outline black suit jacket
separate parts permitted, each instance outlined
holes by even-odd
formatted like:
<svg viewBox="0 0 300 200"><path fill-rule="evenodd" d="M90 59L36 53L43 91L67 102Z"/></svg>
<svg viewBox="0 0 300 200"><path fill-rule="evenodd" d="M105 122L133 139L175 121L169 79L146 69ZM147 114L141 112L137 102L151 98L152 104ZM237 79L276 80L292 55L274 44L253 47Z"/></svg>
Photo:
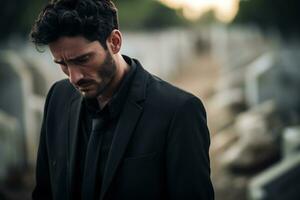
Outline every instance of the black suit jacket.
<svg viewBox="0 0 300 200"><path fill-rule="evenodd" d="M214 200L214 193L210 178L209 149L210 140L207 126L205 109L198 98L171 85L150 74L144 70L136 59L137 67L135 76L129 91L128 97L121 113L109 154L106 168L102 184L100 200L149 200L158 200L162 199L177 200ZM48 94L46 101L38 154L36 174L36 186L33 193L33 200L70 200L74 199L73 193L77 136L82 97L66 79L54 84Z"/></svg>

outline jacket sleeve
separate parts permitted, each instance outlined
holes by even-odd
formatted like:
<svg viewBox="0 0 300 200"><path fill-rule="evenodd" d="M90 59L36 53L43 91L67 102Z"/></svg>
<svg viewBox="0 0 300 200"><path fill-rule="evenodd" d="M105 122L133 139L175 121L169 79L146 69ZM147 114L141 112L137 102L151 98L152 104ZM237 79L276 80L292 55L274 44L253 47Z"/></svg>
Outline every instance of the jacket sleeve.
<svg viewBox="0 0 300 200"><path fill-rule="evenodd" d="M170 127L168 135L166 155L167 193L170 200L180 200L184 199L195 200L214 200L214 192L210 177L210 171L209 148L210 144L209 131L207 126L205 110L200 100L196 97L192 97L179 107L173 117Z"/></svg>
<svg viewBox="0 0 300 200"><path fill-rule="evenodd" d="M44 113L41 131L40 136L39 146L38 150L36 166L36 184L32 194L32 199L35 200L52 200L51 182L50 178L49 163L47 147L46 136L47 132L46 130L47 114L49 102L51 98L54 86L53 84L47 96L44 109Z"/></svg>

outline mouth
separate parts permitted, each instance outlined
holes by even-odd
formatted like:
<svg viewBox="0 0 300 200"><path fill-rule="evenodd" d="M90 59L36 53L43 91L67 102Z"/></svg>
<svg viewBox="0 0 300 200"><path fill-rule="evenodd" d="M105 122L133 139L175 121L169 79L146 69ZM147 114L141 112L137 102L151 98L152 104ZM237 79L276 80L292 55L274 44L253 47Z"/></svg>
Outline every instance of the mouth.
<svg viewBox="0 0 300 200"><path fill-rule="evenodd" d="M90 88L92 84L93 83L85 83L87 84L82 84L79 86L77 86L77 89L81 91L88 91Z"/></svg>

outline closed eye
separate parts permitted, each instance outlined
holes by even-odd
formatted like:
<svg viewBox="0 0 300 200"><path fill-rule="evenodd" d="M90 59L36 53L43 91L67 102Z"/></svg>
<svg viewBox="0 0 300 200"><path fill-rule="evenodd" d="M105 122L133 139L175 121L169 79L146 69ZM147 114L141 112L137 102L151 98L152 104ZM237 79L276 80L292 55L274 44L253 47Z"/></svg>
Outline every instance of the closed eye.
<svg viewBox="0 0 300 200"><path fill-rule="evenodd" d="M91 58L93 54L91 53L87 53L89 54L86 54L79 56L75 58L70 59L66 61L62 60L54 60L54 62L62 66L67 66L67 64L71 64L80 65L84 64L90 61L90 57Z"/></svg>
<svg viewBox="0 0 300 200"><path fill-rule="evenodd" d="M62 66L66 66L66 63L64 61L54 60L55 63L61 65Z"/></svg>
<svg viewBox="0 0 300 200"><path fill-rule="evenodd" d="M70 61L76 64L82 64L87 63L90 59L90 55L84 55L77 58L71 60L73 61Z"/></svg>

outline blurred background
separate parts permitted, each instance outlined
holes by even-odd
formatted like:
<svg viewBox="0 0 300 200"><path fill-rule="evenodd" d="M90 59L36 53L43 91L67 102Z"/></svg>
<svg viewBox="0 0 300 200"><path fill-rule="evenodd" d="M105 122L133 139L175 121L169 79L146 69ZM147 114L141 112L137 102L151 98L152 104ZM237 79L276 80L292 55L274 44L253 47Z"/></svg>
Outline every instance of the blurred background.
<svg viewBox="0 0 300 200"><path fill-rule="evenodd" d="M211 134L211 158L212 178L215 190L216 200L300 200L300 49L300 1L296 0L125 0L115 0L119 13L121 29L124 35L123 53L138 58L149 71L201 98L207 110L209 127ZM49 88L54 81L65 78L58 66L54 64L47 48L44 48L44 53L39 53L28 40L28 33L38 13L45 4L47 0L1 0L0 17L0 155L0 200L23 200L30 199L30 194L34 184L34 170L45 97Z"/></svg>

